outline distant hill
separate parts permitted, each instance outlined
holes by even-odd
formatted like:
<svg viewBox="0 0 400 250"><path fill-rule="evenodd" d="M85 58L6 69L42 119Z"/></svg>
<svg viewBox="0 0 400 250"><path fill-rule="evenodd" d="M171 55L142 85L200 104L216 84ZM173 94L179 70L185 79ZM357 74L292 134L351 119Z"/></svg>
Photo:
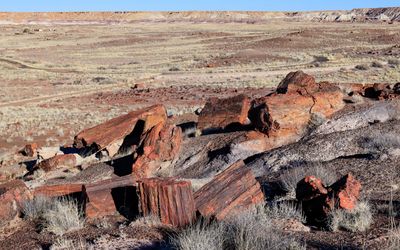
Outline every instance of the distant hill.
<svg viewBox="0 0 400 250"><path fill-rule="evenodd" d="M292 21L317 21L340 22L369 22L373 21L392 22L400 21L400 7L393 7L389 8L377 8L355 9L348 11L322 11L300 12L253 12L245 11L235 12L231 11L213 12L202 11L166 12L33 12L29 13L5 12L0 12L0 23L21 23L26 24L33 23L59 23L63 24L74 23L110 23L133 22L243 22L250 23L267 22L272 20L281 19Z"/></svg>

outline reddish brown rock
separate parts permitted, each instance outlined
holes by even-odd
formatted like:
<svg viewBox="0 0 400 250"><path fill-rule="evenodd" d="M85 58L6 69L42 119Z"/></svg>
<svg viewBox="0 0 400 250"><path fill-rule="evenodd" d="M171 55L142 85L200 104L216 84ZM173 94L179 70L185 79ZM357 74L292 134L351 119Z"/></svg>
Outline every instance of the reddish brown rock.
<svg viewBox="0 0 400 250"><path fill-rule="evenodd" d="M354 209L359 199L361 187L361 183L355 179L351 174L349 174L344 176L326 189L321 180L313 176L307 176L297 184L296 193L296 198L301 203L303 211L309 222L321 225L325 224L329 215L333 209L343 209L350 210Z"/></svg>
<svg viewBox="0 0 400 250"><path fill-rule="evenodd" d="M206 103L199 116L198 120L198 124L197 128L201 130L223 129L230 125L242 125L246 123L249 109L250 109L250 101L248 97L244 95L240 95L224 99L219 99L215 98L211 99Z"/></svg>
<svg viewBox="0 0 400 250"><path fill-rule="evenodd" d="M283 94L292 92L301 91L299 92L305 91L314 92L318 87L313 76L306 74L302 71L297 71L295 72L290 72L279 84L277 88L277 93Z"/></svg>
<svg viewBox="0 0 400 250"><path fill-rule="evenodd" d="M215 217L218 220L222 220L228 216L244 210L264 201L264 195L259 184L255 178L251 170L246 168L243 161L239 161L234 164L219 174L211 181L198 190L194 195L196 206L196 208L204 218L211 218Z"/></svg>
<svg viewBox="0 0 400 250"><path fill-rule="evenodd" d="M361 187L361 183L357 180L356 180L352 174L347 174L330 186L331 192L334 199L334 204L339 208L343 209L350 210L354 209L357 203L360 196Z"/></svg>
<svg viewBox="0 0 400 250"><path fill-rule="evenodd" d="M38 147L37 143L31 143L33 144L29 144L25 145L24 149L22 151L25 156L27 156L31 157L36 156Z"/></svg>
<svg viewBox="0 0 400 250"><path fill-rule="evenodd" d="M270 145L270 149L294 142L301 138L306 132L308 127L314 123L314 119L324 119L328 118L344 107L343 94L338 86L328 83L323 83L311 85L311 80L305 82L310 84L310 87L301 87L303 91L289 91L285 94L276 93L254 100L249 115L250 120L255 128L269 136L268 141Z"/></svg>
<svg viewBox="0 0 400 250"><path fill-rule="evenodd" d="M51 158L44 160L37 164L37 167L47 172L58 169L63 168L72 168L77 166L78 164L78 160L77 158L78 156L74 154L66 154L64 155L58 155L54 156Z"/></svg>
<svg viewBox="0 0 400 250"><path fill-rule="evenodd" d="M193 223L195 218L195 208L191 184L189 181L179 181L173 178L150 178L146 179L142 179L138 181L138 190L140 198L140 210L143 216L154 215L158 216L161 220L162 223L178 227L182 227Z"/></svg>
<svg viewBox="0 0 400 250"><path fill-rule="evenodd" d="M135 215L138 205L136 190L136 184L132 176L126 176L122 177L115 177L111 179L89 184L85 184L82 189L83 193L85 216L88 218L100 218L109 215L113 215L119 212L128 217L131 217Z"/></svg>
<svg viewBox="0 0 400 250"><path fill-rule="evenodd" d="M33 195L35 196L39 196L39 195L47 197L56 197L74 194L82 192L82 183L68 183L68 184L48 185L40 186L33 189Z"/></svg>
<svg viewBox="0 0 400 250"><path fill-rule="evenodd" d="M19 213L23 202L32 198L32 195L23 181L19 180L14 180L1 184L0 185L0 225L16 217Z"/></svg>
<svg viewBox="0 0 400 250"><path fill-rule="evenodd" d="M182 132L180 128L172 124L161 122L153 127L144 137L140 152L141 154L136 160L132 167L132 172L136 178L142 178L151 177L156 169L160 167L161 164L167 163L173 161L178 155L180 148L182 140Z"/></svg>
<svg viewBox="0 0 400 250"><path fill-rule="evenodd" d="M139 138L145 133L158 123L163 122L167 119L166 111L163 105L155 105L150 107L129 113L112 119L94 127L82 131L77 135L75 137L74 144L76 148L91 147L96 151L105 149L108 152L109 156L113 156L118 153L119 149L123 144L125 138L136 130L137 134L135 139Z"/></svg>

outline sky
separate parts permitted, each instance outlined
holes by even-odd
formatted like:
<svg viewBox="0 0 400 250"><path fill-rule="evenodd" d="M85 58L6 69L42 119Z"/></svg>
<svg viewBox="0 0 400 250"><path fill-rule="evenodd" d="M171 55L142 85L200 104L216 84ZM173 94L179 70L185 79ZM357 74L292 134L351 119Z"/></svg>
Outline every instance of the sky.
<svg viewBox="0 0 400 250"><path fill-rule="evenodd" d="M165 11L202 10L210 10L220 11L224 10L275 11L297 11L320 10L346 10L354 8L393 7L400 7L400 0L0 0L0 12L6 12L10 11L17 12L35 12L58 11Z"/></svg>

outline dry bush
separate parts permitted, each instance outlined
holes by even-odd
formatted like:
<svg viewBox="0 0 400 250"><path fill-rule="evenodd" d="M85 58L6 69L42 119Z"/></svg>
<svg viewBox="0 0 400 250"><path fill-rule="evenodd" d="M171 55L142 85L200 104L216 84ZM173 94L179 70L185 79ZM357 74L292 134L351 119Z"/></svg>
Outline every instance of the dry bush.
<svg viewBox="0 0 400 250"><path fill-rule="evenodd" d="M129 224L129 226L133 226L131 227L138 226L147 226L154 227L161 226L163 225L159 217L155 215L150 215L148 216L140 217L138 218L134 221Z"/></svg>
<svg viewBox="0 0 400 250"><path fill-rule="evenodd" d="M316 177L321 179L324 184L328 186L332 184L336 181L338 177L336 173L323 167L322 164L315 163L310 165L310 167L294 167L281 175L280 180L282 186L285 191L287 191L287 196L293 198L295 197L295 193L296 187L298 182L306 176L312 175Z"/></svg>
<svg viewBox="0 0 400 250"><path fill-rule="evenodd" d="M62 235L67 232L73 231L84 227L84 219L82 218L82 214L76 201L68 198L63 198L65 199L55 200L51 208L43 212L43 217L45 221L44 226L48 231L53 233L57 235Z"/></svg>
<svg viewBox="0 0 400 250"><path fill-rule="evenodd" d="M331 230L335 232L341 229L346 230L352 232L361 232L365 231L369 228L373 221L373 215L371 211L371 208L368 202L363 201L358 203L356 207L351 211L339 209L334 210L331 214L329 220L329 226Z"/></svg>
<svg viewBox="0 0 400 250"><path fill-rule="evenodd" d="M206 226L202 224L196 224L190 227L177 236L173 241L175 247L182 250L197 249L201 250L205 249L209 250L218 249L248 250L270 249L272 250L285 249L305 249L306 245L295 239L285 234L278 230L274 224L272 219L289 218L297 218L302 217L300 212L294 212L295 208L288 205L286 206L278 206L266 209L262 206L258 206L241 213L230 216L224 223L216 223Z"/></svg>
<svg viewBox="0 0 400 250"><path fill-rule="evenodd" d="M42 196L37 196L32 199L33 200L28 200L24 202L22 208L22 212L24 216L25 219L32 220L36 220L43 219L43 214L47 211L51 209L54 204L54 202L50 199L46 197Z"/></svg>
<svg viewBox="0 0 400 250"><path fill-rule="evenodd" d="M224 249L226 238L226 228L225 224L221 223L214 223L208 226L200 223L196 223L185 230L172 240L172 243L175 248L181 250L219 250Z"/></svg>
<svg viewBox="0 0 400 250"><path fill-rule="evenodd" d="M371 63L371 67L378 68L383 68L383 64L379 62L375 61Z"/></svg>
<svg viewBox="0 0 400 250"><path fill-rule="evenodd" d="M389 245L387 249L390 250L396 250L400 249L400 229L393 229L389 234Z"/></svg>
<svg viewBox="0 0 400 250"><path fill-rule="evenodd" d="M284 202L279 204L275 204L271 206L267 206L265 209L266 216L271 219L294 219L303 223L305 223L306 219L304 215L301 210L301 209L297 208L295 204L293 203Z"/></svg>
<svg viewBox="0 0 400 250"><path fill-rule="evenodd" d="M369 66L367 65L357 65L356 64L355 69L360 70L368 70L369 68Z"/></svg>
<svg viewBox="0 0 400 250"><path fill-rule="evenodd" d="M394 65L395 66L400 65L400 60L398 59L389 59L388 62L389 65Z"/></svg>
<svg viewBox="0 0 400 250"><path fill-rule="evenodd" d="M57 238L53 243L50 248L50 250L83 250L90 249L90 247L85 241L81 240L78 240L76 243L75 241L63 238Z"/></svg>

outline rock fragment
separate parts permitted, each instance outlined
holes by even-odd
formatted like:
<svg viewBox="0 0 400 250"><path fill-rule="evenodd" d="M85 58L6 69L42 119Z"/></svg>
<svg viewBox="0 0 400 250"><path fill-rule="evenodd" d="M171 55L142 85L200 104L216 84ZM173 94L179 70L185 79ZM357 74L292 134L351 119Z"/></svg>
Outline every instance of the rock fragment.
<svg viewBox="0 0 400 250"><path fill-rule="evenodd" d="M19 180L12 180L7 182L0 185L0 225L16 217L19 213L21 209L23 202L32 198L32 194L31 193L23 181Z"/></svg>
<svg viewBox="0 0 400 250"><path fill-rule="evenodd" d="M214 217L218 220L223 220L227 216L235 213L240 212L264 201L264 195L259 184L250 169L246 168L243 161L238 161L219 174L212 180L197 191L194 195L197 209L202 216L206 218L210 218Z"/></svg>

